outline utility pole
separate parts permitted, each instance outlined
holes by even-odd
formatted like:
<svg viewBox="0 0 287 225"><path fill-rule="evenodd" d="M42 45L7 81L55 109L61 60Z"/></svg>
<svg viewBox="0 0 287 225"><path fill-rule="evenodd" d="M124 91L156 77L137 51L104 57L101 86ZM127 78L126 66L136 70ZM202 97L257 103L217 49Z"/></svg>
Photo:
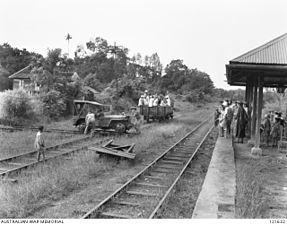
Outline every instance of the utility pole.
<svg viewBox="0 0 287 225"><path fill-rule="evenodd" d="M72 36L68 33L66 37L66 39L68 42L68 59L69 57L69 42L71 38L72 40Z"/></svg>

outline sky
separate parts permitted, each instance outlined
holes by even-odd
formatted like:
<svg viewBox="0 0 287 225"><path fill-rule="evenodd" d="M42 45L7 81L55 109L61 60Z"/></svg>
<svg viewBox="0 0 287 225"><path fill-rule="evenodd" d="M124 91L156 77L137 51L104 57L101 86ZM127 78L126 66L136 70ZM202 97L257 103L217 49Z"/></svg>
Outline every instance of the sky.
<svg viewBox="0 0 287 225"><path fill-rule="evenodd" d="M180 59L191 69L195 68L209 74L217 88L232 89L238 88L227 84L225 74L225 66L231 60L287 32L287 0L281 0L140 0L0 0L0 44L7 43L14 47L39 53L46 57L47 49L61 48L64 53L68 52L68 43L65 38L69 32L72 37L70 44L70 56L75 50L77 45L83 45L93 38L98 37L106 39L110 45L116 42L117 45L124 46L130 50L129 55L132 56L138 52L143 56L157 53L164 67L173 59Z"/></svg>

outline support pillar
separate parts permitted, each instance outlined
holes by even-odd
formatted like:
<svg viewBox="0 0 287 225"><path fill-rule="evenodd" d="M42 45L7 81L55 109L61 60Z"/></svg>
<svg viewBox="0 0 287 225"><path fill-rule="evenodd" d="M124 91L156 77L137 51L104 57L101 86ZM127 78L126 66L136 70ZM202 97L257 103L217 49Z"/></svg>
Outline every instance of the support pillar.
<svg viewBox="0 0 287 225"><path fill-rule="evenodd" d="M251 79L250 83L251 82L250 88L250 92L248 106L248 122L247 129L249 136L250 139L251 137L251 125L252 117L253 101L253 93L254 87L254 83Z"/></svg>
<svg viewBox="0 0 287 225"><path fill-rule="evenodd" d="M262 113L263 97L263 88L260 76L258 78L258 85L259 89L257 97L257 104L258 102L257 111L256 127L255 138L255 145L251 150L251 154L256 155L262 155L262 150L260 147L260 135L261 117Z"/></svg>
<svg viewBox="0 0 287 225"><path fill-rule="evenodd" d="M257 88L258 84L257 80L254 80L253 84L252 95L252 104L251 121L251 136L249 142L248 140L248 145L253 146L254 146L255 138L256 125L257 103Z"/></svg>
<svg viewBox="0 0 287 225"><path fill-rule="evenodd" d="M246 131L246 135L249 139L251 136L251 108L252 98L252 94L253 84L251 79L248 79L247 82L246 88L245 99L247 106L248 112L247 110L248 118L248 122Z"/></svg>
<svg viewBox="0 0 287 225"><path fill-rule="evenodd" d="M249 82L247 81L246 87L245 90L245 102L248 103L250 93L250 89L251 87Z"/></svg>

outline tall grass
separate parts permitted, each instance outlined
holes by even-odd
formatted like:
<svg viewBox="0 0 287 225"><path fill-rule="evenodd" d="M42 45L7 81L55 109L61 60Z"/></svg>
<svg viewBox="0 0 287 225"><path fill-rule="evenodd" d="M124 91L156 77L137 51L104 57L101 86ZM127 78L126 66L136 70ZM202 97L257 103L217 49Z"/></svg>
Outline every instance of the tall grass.
<svg viewBox="0 0 287 225"><path fill-rule="evenodd" d="M19 178L19 184L2 183L0 194L0 217L21 218L30 216L47 201L56 201L70 194L75 190L83 188L88 184L90 179L94 179L108 172L109 174L116 173L118 174L117 182L124 183L137 172L132 168L130 168L131 164L125 160L118 161L112 158L100 158L93 152L82 152L74 156L72 160L68 161L59 160L50 162L36 168L32 174L23 172ZM151 158L155 155L160 154L159 148L162 147L162 142L170 143L175 139L179 132L183 132L182 125L170 123L159 126L155 126L153 130L144 131L145 135L135 136L130 138L130 142L136 143L136 147L135 152L142 153L149 149ZM127 143L127 138L120 137L115 140L116 143ZM104 185L112 189L113 181L105 181ZM122 171L119 176L118 171Z"/></svg>
<svg viewBox="0 0 287 225"><path fill-rule="evenodd" d="M236 203L236 216L239 218L269 218L267 213L269 197L268 194L264 191L264 187L266 182L264 175L260 172L267 168L266 165L259 161L258 160L250 159L249 160L245 159L244 165L243 165L238 168L237 174Z"/></svg>
<svg viewBox="0 0 287 225"><path fill-rule="evenodd" d="M0 159L3 158L23 153L28 152L34 150L34 146L33 146L36 134L36 132L35 131L25 130L27 131L23 131L9 132L10 133L0 131ZM44 133L46 145L47 147L50 146L62 143L62 142L67 141L73 139L75 139L75 135L70 134L56 133Z"/></svg>
<svg viewBox="0 0 287 225"><path fill-rule="evenodd" d="M44 199L55 201L70 194L74 190L80 189L87 184L90 178L97 176L111 169L110 165L106 164L105 161L98 159L94 152L81 152L74 157L73 160L67 161L60 160L48 163L38 168L32 175L28 173L22 173L21 178L18 184L14 184L2 182L1 184L0 197L0 217L19 218L27 217L40 207L45 203Z"/></svg>

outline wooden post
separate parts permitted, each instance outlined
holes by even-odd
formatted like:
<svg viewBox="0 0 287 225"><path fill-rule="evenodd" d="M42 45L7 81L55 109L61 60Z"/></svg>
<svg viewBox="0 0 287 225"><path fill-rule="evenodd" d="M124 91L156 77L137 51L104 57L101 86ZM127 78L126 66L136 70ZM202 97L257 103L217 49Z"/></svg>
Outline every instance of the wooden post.
<svg viewBox="0 0 287 225"><path fill-rule="evenodd" d="M251 127L251 140L254 140L255 138L256 125L256 121L257 115L256 117L257 111L257 86L258 86L256 81L255 80L253 87L253 103L252 110Z"/></svg>
<svg viewBox="0 0 287 225"><path fill-rule="evenodd" d="M245 90L245 102L248 103L249 96L250 92L250 84L247 80L247 82Z"/></svg>
<svg viewBox="0 0 287 225"><path fill-rule="evenodd" d="M262 151L260 148L260 134L261 118L263 102L263 87L260 76L259 78L258 76L258 85L259 89L257 97L258 106L257 109L257 116L256 125L255 142L255 147L251 149L251 153L255 155L262 155Z"/></svg>
<svg viewBox="0 0 287 225"><path fill-rule="evenodd" d="M253 93L253 83L251 79L248 79L247 82L246 90L246 94L245 98L248 109L247 113L248 115L248 122L246 132L247 130L247 135L250 139L251 135L251 108Z"/></svg>

